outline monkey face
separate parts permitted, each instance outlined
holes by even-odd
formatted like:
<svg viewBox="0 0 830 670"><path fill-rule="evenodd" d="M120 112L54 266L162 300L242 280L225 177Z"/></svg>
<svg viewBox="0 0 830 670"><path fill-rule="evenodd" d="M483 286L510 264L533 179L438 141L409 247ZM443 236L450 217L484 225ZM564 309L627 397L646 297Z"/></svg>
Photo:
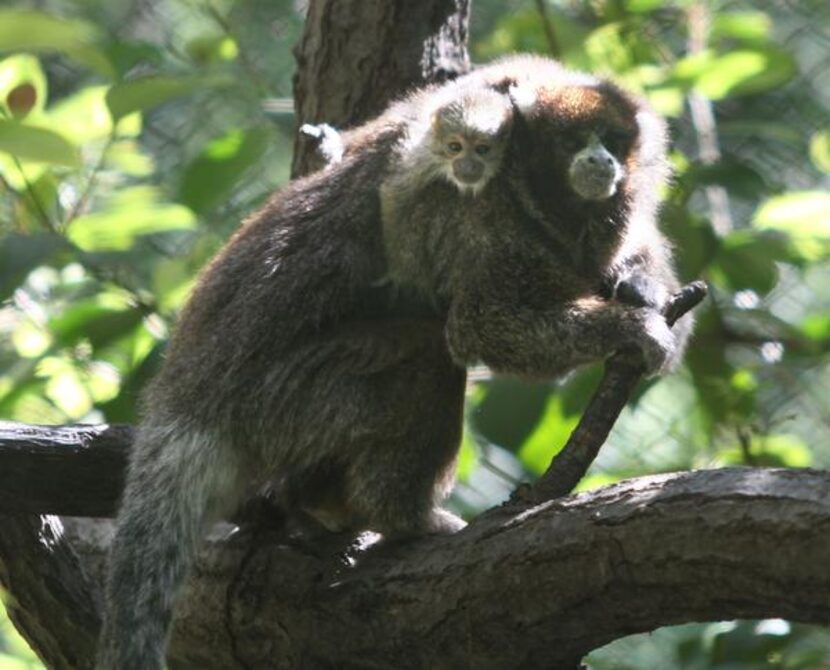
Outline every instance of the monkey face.
<svg viewBox="0 0 830 670"><path fill-rule="evenodd" d="M588 137L587 144L571 158L568 170L568 177L571 188L581 197L587 200L604 200L613 196L625 174L625 169L614 155L606 148L596 132L591 132Z"/></svg>
<svg viewBox="0 0 830 670"><path fill-rule="evenodd" d="M483 188L496 171L500 160L499 152L493 145L492 138L457 134L446 138L442 148L442 152L446 162L445 176L458 187L461 192L475 194Z"/></svg>
<svg viewBox="0 0 830 670"><path fill-rule="evenodd" d="M570 86L537 91L535 100L526 112L527 130L524 150L535 192L550 203L576 200L587 203L603 203L625 191L628 176L638 168L639 129L636 105L615 88L604 85L591 86Z"/></svg>
<svg viewBox="0 0 830 670"><path fill-rule="evenodd" d="M508 97L488 89L477 89L469 91L463 89L460 93L456 92L452 99L433 113L431 127L431 149L438 172L464 194L477 195L500 169L513 119L513 111Z"/></svg>

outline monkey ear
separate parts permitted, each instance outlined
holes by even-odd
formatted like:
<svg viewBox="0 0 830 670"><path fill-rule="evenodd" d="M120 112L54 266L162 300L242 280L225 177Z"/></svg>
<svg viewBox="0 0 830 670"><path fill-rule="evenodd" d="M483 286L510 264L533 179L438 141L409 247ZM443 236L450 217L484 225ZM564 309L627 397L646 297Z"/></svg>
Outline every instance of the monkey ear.
<svg viewBox="0 0 830 670"><path fill-rule="evenodd" d="M529 86L522 86L518 84L510 85L507 93L516 111L522 114L526 114L536 104L537 100L536 90Z"/></svg>

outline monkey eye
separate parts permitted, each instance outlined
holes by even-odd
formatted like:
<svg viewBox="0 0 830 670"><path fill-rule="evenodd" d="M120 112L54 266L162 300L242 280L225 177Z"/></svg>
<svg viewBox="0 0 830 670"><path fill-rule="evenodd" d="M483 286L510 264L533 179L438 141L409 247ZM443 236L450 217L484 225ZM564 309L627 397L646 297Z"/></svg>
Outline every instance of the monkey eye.
<svg viewBox="0 0 830 670"><path fill-rule="evenodd" d="M475 147L475 153L481 156L487 155L490 151L491 146L484 144L480 144Z"/></svg>
<svg viewBox="0 0 830 670"><path fill-rule="evenodd" d="M462 152L463 147L461 143L456 141L446 143L446 148L450 153L455 154Z"/></svg>
<svg viewBox="0 0 830 670"><path fill-rule="evenodd" d="M618 155L626 151L630 140L630 137L625 132L609 131L601 135L601 141L610 152Z"/></svg>
<svg viewBox="0 0 830 670"><path fill-rule="evenodd" d="M578 136L571 135L569 136L565 136L561 141L561 145L566 151L571 152L575 152L584 147L586 143L583 138Z"/></svg>

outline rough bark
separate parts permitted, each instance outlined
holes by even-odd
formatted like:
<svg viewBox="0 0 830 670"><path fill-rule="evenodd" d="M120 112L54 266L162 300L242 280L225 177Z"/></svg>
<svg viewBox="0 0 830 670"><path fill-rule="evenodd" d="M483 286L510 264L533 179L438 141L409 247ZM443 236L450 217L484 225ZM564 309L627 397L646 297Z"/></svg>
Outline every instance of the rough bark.
<svg viewBox="0 0 830 670"><path fill-rule="evenodd" d="M298 67L294 92L296 128L305 123L326 123L342 129L364 121L380 113L392 99L417 86L458 76L470 67L466 47L470 0L315 0L310 3L304 36L295 50ZM295 176L305 174L312 165L310 139L298 133L292 171Z"/></svg>
<svg viewBox="0 0 830 670"><path fill-rule="evenodd" d="M830 473L806 470L727 469L641 478L535 506L517 502L482 516L460 535L366 548L339 537L306 541L264 528L231 532L219 528L203 550L177 610L170 650L172 668L550 668L571 670L587 652L619 637L669 624L738 617L784 617L805 622L830 623ZM10 608L17 624L52 668L87 668L97 623L95 587L109 535L90 523L62 534L26 517L5 517L0 538L0 578L16 603Z"/></svg>
<svg viewBox="0 0 830 670"><path fill-rule="evenodd" d="M123 486L128 451L126 447L132 439L132 428L125 426L36 426L0 421L0 514L17 513L52 514L75 516L107 516L113 513Z"/></svg>

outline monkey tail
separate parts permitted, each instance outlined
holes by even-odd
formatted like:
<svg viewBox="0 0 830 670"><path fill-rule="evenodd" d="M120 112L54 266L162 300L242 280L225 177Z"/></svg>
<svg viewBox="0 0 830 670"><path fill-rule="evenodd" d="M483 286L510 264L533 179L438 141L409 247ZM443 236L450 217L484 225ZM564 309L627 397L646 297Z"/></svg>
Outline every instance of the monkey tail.
<svg viewBox="0 0 830 670"><path fill-rule="evenodd" d="M233 462L233 451L216 436L201 431L169 427L142 427L133 449L123 501L111 550L109 575L106 591L104 625L99 644L97 668L101 670L161 670L164 666L164 652L175 596L191 564L202 533L217 512L216 501L232 499L239 467Z"/></svg>

